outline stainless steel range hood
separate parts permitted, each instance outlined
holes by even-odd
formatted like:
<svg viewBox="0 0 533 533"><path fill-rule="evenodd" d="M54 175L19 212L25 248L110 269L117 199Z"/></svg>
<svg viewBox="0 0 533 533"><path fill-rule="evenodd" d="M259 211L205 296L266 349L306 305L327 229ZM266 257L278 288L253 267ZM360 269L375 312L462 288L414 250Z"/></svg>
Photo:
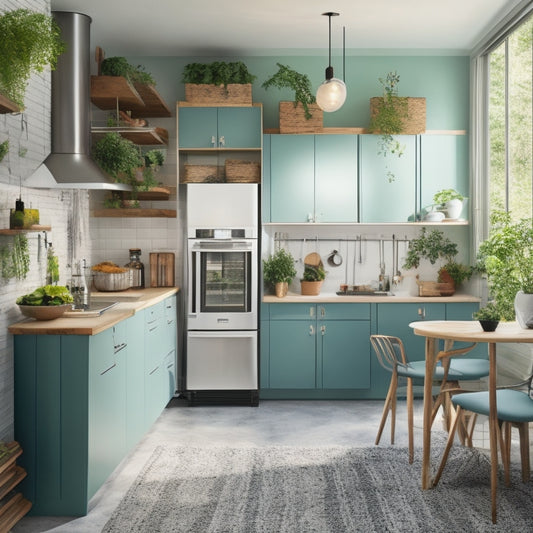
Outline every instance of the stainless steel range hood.
<svg viewBox="0 0 533 533"><path fill-rule="evenodd" d="M115 183L103 173L90 156L90 30L91 18L84 14L72 12L54 11L52 15L60 28L62 37L66 44L66 51L59 57L57 67L52 73L52 152L34 173L23 182L25 186L39 188L58 188L131 190L131 186Z"/></svg>

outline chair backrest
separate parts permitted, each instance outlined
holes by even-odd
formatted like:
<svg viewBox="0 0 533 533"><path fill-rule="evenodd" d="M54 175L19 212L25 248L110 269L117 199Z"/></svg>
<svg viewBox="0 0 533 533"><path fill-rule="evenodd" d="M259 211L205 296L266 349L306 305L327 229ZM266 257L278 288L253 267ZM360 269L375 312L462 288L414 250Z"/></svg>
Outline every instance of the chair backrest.
<svg viewBox="0 0 533 533"><path fill-rule="evenodd" d="M382 335L371 335L370 338L371 344L375 352L381 366L390 371L395 371L398 365L407 365L407 360L403 344L400 338L392 336Z"/></svg>

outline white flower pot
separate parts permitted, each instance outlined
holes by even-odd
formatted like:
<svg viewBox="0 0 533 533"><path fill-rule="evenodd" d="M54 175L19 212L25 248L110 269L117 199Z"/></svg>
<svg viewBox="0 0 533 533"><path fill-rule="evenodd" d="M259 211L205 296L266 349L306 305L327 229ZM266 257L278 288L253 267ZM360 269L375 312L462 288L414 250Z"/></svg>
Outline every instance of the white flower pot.
<svg viewBox="0 0 533 533"><path fill-rule="evenodd" d="M515 309L516 319L520 326L524 329L533 329L533 294L527 294L520 290L515 297L514 305Z"/></svg>
<svg viewBox="0 0 533 533"><path fill-rule="evenodd" d="M447 214L447 218L453 220L458 219L461 215L463 207L463 200L455 199L448 201L445 205L445 210Z"/></svg>

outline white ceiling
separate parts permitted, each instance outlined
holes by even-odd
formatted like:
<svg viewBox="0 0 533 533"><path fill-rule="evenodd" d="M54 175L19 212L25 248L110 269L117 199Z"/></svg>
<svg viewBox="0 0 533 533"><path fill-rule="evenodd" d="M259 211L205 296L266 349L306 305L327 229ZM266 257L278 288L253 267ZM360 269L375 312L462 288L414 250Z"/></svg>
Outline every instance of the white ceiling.
<svg viewBox="0 0 533 533"><path fill-rule="evenodd" d="M346 50L377 49L403 49L444 50L457 53L468 53L488 30L522 0L332 0L328 2L320 0L155 0L142 2L129 0L51 0L52 9L84 13L92 17L91 36L92 44L101 46L107 55L142 56L154 55L205 56L285 55L295 53L311 55L328 47L328 18L320 15L327 11L339 12L340 16L332 18L332 47L339 50L342 46L342 26L346 27Z"/></svg>

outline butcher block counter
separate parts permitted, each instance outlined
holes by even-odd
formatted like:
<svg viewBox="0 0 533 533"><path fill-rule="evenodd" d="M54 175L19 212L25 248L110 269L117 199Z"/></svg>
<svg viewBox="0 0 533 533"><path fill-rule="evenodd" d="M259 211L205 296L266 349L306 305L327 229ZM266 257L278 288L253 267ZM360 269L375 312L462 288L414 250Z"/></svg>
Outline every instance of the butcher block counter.
<svg viewBox="0 0 533 533"><path fill-rule="evenodd" d="M31 334L40 335L95 335L113 326L138 312L154 305L177 293L180 289L176 287L164 287L160 288L132 289L116 292L91 292L92 301L104 300L118 302L117 305L97 316L63 317L46 321L40 321L29 318L8 327L10 334L19 335Z"/></svg>

